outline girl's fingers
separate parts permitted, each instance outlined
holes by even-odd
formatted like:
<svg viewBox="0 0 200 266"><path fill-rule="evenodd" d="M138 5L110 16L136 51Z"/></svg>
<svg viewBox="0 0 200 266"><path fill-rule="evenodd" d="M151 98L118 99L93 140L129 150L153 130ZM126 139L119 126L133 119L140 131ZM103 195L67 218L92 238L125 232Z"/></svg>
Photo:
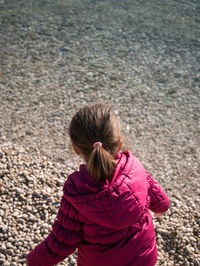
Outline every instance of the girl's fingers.
<svg viewBox="0 0 200 266"><path fill-rule="evenodd" d="M161 213L154 213L154 217L157 218L158 218L163 214Z"/></svg>

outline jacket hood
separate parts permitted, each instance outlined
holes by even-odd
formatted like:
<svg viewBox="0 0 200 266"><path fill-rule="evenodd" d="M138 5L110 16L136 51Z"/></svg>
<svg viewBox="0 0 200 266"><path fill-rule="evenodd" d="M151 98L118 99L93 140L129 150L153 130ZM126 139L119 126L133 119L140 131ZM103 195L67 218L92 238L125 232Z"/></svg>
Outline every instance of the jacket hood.
<svg viewBox="0 0 200 266"><path fill-rule="evenodd" d="M83 216L95 223L105 227L121 229L132 225L137 222L144 213L144 209L139 201L141 191L141 187L138 183L136 177L139 171L143 171L143 167L136 157L133 156L128 150L122 153L118 153L116 157L117 165L112 178L108 183L108 180L101 182L96 181L88 172L85 165L80 165L80 171L74 173L69 176L63 188L64 196Z"/></svg>

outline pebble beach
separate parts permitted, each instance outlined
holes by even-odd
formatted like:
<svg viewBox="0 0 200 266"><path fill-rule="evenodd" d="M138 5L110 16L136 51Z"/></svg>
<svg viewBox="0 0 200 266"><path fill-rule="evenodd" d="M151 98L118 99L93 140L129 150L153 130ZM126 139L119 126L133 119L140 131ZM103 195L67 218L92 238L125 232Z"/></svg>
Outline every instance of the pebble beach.
<svg viewBox="0 0 200 266"><path fill-rule="evenodd" d="M120 119L123 136L124 150L129 149L143 164L166 192L171 202L170 210L158 219L153 218L155 227L158 251L157 265L169 266L173 265L196 266L200 265L200 2L196 0L172 0L166 1L120 0L34 0L0 0L0 266L26 266L26 254L47 236L56 217L62 195L62 187L69 174L78 169L81 160L72 152L67 132L70 119L79 107L92 102L103 102L113 106ZM76 252L58 265L76 266Z"/></svg>

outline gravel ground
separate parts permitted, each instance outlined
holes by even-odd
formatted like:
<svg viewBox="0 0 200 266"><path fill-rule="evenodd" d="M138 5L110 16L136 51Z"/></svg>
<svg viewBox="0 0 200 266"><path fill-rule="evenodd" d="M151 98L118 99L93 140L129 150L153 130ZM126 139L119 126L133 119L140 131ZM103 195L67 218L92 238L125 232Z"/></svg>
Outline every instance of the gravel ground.
<svg viewBox="0 0 200 266"><path fill-rule="evenodd" d="M199 0L160 1L112 0L103 1L87 0L28 0L0 0L0 163L0 265L25 265L26 253L47 235L56 216L62 192L62 186L68 175L77 168L80 162L72 153L67 134L68 124L75 110L84 104L95 101L101 101L110 104L117 110L120 117L124 139L124 148L128 148L138 157L166 191L171 200L171 206L168 212L161 218L154 220L158 246L158 265L200 265L200 213L200 184L199 180L200 172L199 162L200 156L200 10ZM76 253L59 265L76 265Z"/></svg>

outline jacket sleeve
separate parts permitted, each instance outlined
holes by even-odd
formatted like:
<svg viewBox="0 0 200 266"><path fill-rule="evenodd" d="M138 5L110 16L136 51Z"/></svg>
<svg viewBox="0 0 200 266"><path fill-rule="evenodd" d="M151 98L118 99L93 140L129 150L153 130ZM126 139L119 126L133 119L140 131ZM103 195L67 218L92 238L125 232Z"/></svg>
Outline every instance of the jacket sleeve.
<svg viewBox="0 0 200 266"><path fill-rule="evenodd" d="M57 219L54 223L51 231L46 239L44 240L31 251L27 256L28 266L49 266L54 265L62 261L68 256L74 252L78 244L82 238L82 225L78 219L78 212L63 196L61 201L61 205L57 215Z"/></svg>
<svg viewBox="0 0 200 266"><path fill-rule="evenodd" d="M168 197L164 191L162 189L157 181L146 171L147 175L147 179L149 183L149 188L150 204L149 209L155 213L163 213L167 211L170 205L170 201Z"/></svg>

